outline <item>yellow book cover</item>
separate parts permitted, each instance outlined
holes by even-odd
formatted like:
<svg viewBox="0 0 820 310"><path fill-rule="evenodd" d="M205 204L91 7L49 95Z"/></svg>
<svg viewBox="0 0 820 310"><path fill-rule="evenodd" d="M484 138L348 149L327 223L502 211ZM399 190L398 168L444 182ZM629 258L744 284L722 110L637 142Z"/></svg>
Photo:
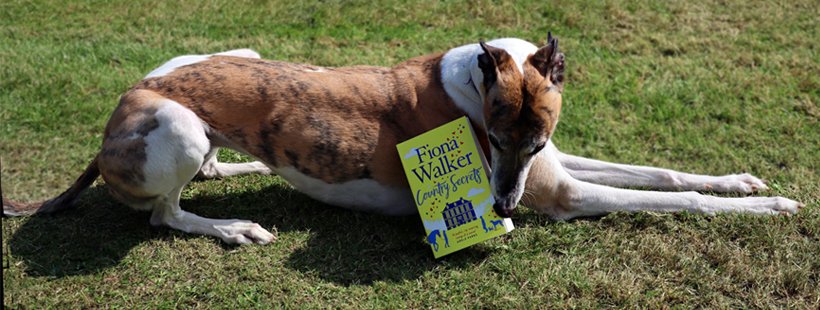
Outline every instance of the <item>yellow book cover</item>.
<svg viewBox="0 0 820 310"><path fill-rule="evenodd" d="M510 219L498 216L493 209L494 200L490 187L486 161L478 145L475 134L467 117L463 117L396 145L427 235L426 240L430 245L436 258L452 253L469 246L511 231L515 228Z"/></svg>

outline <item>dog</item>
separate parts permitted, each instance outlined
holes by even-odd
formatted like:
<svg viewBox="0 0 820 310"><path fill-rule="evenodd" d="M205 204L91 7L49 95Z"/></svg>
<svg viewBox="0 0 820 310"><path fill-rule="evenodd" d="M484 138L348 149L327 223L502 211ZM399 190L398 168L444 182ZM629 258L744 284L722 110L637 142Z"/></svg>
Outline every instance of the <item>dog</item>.
<svg viewBox="0 0 820 310"><path fill-rule="evenodd" d="M445 52L413 58L390 68L363 66L333 68L265 60L252 50L236 50L218 54L180 56L160 66L123 94L105 129L102 148L76 182L60 196L42 203L27 204L4 200L4 215L48 213L71 208L80 193L101 175L114 198L135 209L151 211L150 224L217 237L228 243L270 243L276 237L258 224L243 220L203 218L179 208L181 189L196 176L211 178L249 173L278 174L300 191L320 201L350 209L396 215L417 213L395 145L466 114L478 132L479 144L490 160L490 184L495 203L493 207L498 214L508 218L519 203L560 220L624 211L744 212L775 215L795 213L804 205L783 197L726 198L703 195L697 191L752 193L768 189L763 180L748 174L717 176L696 175L658 168L610 163L561 153L550 140L560 116L564 86L565 55L559 51L557 39L548 34L546 44L540 48L524 40L508 38L461 46ZM259 159L249 163L220 163L215 156L219 148L229 148ZM644 187L671 192L624 189L616 187Z"/></svg>

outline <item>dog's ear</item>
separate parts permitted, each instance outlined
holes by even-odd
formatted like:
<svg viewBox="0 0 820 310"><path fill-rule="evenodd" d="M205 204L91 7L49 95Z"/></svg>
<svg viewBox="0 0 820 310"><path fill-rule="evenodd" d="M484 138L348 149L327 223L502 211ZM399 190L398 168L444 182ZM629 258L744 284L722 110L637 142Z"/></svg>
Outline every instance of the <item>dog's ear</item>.
<svg viewBox="0 0 820 310"><path fill-rule="evenodd" d="M530 57L529 61L532 66L536 68L539 73L546 78L550 78L551 82L557 86L561 87L563 83L564 65L564 54L559 51L557 39L552 37L550 32L548 33L547 44Z"/></svg>
<svg viewBox="0 0 820 310"><path fill-rule="evenodd" d="M478 65L483 74L483 83L485 88L489 89L497 80L498 69L499 65L509 61L510 56L502 49L486 45L482 39L479 43L484 53L479 55L478 56Z"/></svg>

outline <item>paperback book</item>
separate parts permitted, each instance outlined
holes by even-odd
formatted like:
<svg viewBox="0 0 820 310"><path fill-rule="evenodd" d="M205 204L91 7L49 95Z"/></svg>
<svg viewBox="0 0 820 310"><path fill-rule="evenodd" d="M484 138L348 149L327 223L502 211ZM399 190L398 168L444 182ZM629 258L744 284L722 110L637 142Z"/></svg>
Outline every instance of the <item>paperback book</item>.
<svg viewBox="0 0 820 310"><path fill-rule="evenodd" d="M438 258L475 244L512 231L514 227L511 219L498 216L493 209L494 199L490 187L486 160L478 145L475 134L467 117L463 117L396 145L426 232L426 240L430 245L435 257Z"/></svg>

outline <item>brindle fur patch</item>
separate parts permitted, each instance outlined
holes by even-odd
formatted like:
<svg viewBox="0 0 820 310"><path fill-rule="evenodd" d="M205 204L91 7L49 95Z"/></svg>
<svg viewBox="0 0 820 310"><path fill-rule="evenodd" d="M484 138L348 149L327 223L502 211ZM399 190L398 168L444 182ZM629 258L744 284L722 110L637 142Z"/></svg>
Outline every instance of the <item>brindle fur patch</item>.
<svg viewBox="0 0 820 310"><path fill-rule="evenodd" d="M132 91L146 89L186 106L198 115L209 127L239 147L275 167L291 166L303 173L332 184L362 178L372 178L385 185L402 186L407 185L395 145L464 114L445 95L440 78L440 54L411 59L392 68L362 66L335 68L327 68L282 62L226 56L213 56L208 60L178 68L165 76L147 79L135 86Z"/></svg>
<svg viewBox="0 0 820 310"><path fill-rule="evenodd" d="M141 186L145 181L143 170L146 159L146 148L145 137L160 126L154 115L158 110L157 101L163 99L150 91L129 91L122 97L105 130L102 148L98 158L99 169L105 181L109 184L109 188L117 197L121 197L126 201L141 201L151 197L140 190Z"/></svg>

